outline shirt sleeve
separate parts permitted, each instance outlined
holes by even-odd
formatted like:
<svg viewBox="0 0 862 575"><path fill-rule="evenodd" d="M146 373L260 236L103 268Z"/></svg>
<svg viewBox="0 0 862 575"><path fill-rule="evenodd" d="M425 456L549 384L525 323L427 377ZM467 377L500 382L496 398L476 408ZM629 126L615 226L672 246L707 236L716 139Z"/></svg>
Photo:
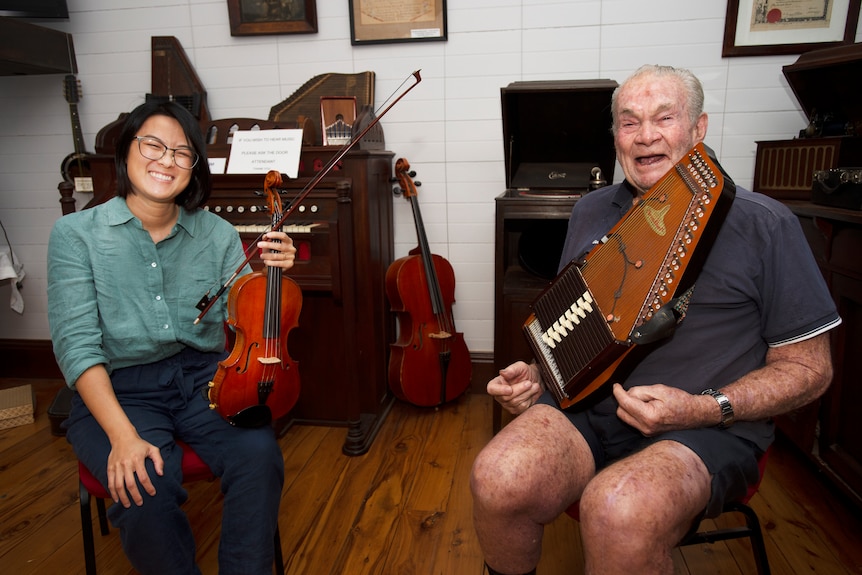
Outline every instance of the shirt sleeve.
<svg viewBox="0 0 862 575"><path fill-rule="evenodd" d="M764 255L763 316L763 337L769 346L774 347L804 340L824 332L841 323L833 300L806 240L797 217L787 207L779 205L770 210L774 216L769 222L769 236L771 240L763 246L769 251Z"/></svg>
<svg viewBox="0 0 862 575"><path fill-rule="evenodd" d="M103 364L110 370L108 359L103 351L95 286L90 255L73 225L76 220L70 215L59 220L50 233L48 249L48 316L54 352L59 366L69 387L74 388L75 383L82 373L94 365Z"/></svg>

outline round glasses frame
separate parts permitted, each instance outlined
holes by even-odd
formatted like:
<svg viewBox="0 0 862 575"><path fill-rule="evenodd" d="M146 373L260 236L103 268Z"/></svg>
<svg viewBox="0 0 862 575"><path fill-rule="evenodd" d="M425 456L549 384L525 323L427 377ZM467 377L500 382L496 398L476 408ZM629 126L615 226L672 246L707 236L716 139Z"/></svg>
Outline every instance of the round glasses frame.
<svg viewBox="0 0 862 575"><path fill-rule="evenodd" d="M132 139L137 140L139 152L143 157L149 160L156 161L161 160L170 149L174 165L182 169L190 170L194 168L201 157L191 149L187 147L173 148L169 147L157 138L149 136L136 136ZM180 152L179 157L176 152Z"/></svg>

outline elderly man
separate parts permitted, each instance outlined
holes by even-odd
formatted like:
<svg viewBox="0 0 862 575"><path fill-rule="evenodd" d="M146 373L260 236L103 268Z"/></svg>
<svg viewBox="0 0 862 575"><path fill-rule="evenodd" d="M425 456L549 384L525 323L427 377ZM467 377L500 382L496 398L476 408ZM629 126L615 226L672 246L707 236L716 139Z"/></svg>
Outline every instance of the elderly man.
<svg viewBox="0 0 862 575"><path fill-rule="evenodd" d="M697 280L685 318L672 336L659 343L634 369L588 408L560 409L542 384L538 366L516 361L487 384L488 393L516 418L491 440L475 461L471 481L474 500L474 522L490 575L534 573L540 558L543 527L579 499L586 573L673 573L671 550L701 518L717 516L725 501L740 497L758 478L758 461L775 436L771 418L809 403L826 391L832 376L828 331L841 321L793 213L774 200L737 187L736 197ZM618 88L612 98L613 130L617 157L626 181L594 191L575 203L560 266L587 253L627 211L708 133L702 85L690 71L663 66L643 66Z"/></svg>

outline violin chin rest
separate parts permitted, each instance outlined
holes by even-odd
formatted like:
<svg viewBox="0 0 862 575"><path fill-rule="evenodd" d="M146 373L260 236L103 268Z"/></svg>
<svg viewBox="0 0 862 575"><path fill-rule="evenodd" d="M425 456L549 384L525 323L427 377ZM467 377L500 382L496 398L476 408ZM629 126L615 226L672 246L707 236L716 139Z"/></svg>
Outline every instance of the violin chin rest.
<svg viewBox="0 0 862 575"><path fill-rule="evenodd" d="M272 413L270 407L264 404L259 404L248 407L229 417L227 419L232 425L242 428L253 428L262 427L271 423L272 419Z"/></svg>

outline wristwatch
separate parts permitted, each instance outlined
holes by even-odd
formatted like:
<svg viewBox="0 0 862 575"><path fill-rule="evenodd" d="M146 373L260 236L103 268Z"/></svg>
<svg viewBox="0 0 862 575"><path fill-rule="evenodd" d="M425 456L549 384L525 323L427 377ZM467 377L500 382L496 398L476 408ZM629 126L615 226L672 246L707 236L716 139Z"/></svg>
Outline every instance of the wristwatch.
<svg viewBox="0 0 862 575"><path fill-rule="evenodd" d="M710 388L703 391L700 395L708 395L713 397L719 404L721 411L721 420L718 426L721 429L725 429L731 426L734 421L734 413L733 408L727 396L720 392Z"/></svg>

